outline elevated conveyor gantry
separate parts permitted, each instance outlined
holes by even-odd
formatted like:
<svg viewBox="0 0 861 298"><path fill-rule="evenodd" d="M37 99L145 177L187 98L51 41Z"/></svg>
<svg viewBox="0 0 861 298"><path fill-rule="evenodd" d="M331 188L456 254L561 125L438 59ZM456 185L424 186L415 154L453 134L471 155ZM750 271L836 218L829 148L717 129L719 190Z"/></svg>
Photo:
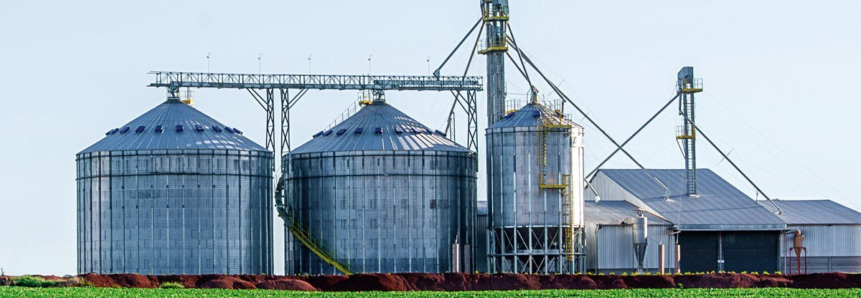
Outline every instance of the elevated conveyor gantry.
<svg viewBox="0 0 861 298"><path fill-rule="evenodd" d="M483 90L483 78L476 76L408 76L386 75L323 75L301 74L258 74L151 71L156 80L147 86L167 88L169 98L179 98L180 88L246 89L266 112L266 148L276 153L275 115L276 111L275 97L276 89L280 95L281 124L280 143L280 156L288 155L291 150L290 131L290 111L299 100L310 90L357 90L372 91L375 97L383 97L385 91L451 91L455 96L455 104L460 104L467 116L467 149L478 154L478 134L476 92ZM326 249L327 245L308 232L292 215L291 206L284 203L283 194L290 193L284 180L291 175L290 161L280 165L281 177L276 183L276 206L279 216L284 220L285 226L295 238L316 255L345 274L351 274L348 265L338 260L336 252ZM299 90L291 99L289 89ZM448 135L453 136L453 131L447 131Z"/></svg>

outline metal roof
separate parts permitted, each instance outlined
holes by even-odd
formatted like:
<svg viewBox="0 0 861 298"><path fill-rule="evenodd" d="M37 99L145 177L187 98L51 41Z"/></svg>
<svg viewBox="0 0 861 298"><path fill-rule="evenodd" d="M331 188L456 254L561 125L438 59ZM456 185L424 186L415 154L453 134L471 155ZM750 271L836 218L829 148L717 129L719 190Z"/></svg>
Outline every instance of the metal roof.
<svg viewBox="0 0 861 298"><path fill-rule="evenodd" d="M598 171L617 184L640 202L631 202L645 205L679 226L683 230L769 230L786 228L784 221L733 186L709 169L697 169L698 197L689 197L686 193L685 169L648 169L649 173L661 181L668 189L669 199L665 199L665 191L641 169L607 169Z"/></svg>
<svg viewBox="0 0 861 298"><path fill-rule="evenodd" d="M625 219L637 216L637 207L629 202L623 201L600 201L598 204L593 201L588 201L584 203L584 217L587 222L604 225L621 225ZM649 213L645 213L650 225L670 225L670 223Z"/></svg>
<svg viewBox="0 0 861 298"><path fill-rule="evenodd" d="M120 127L109 130L104 138L79 153L103 151L136 150L202 149L226 149L264 151L268 150L243 136L241 132L232 127L228 127L203 113L191 106L176 100L168 100L126 124Z"/></svg>
<svg viewBox="0 0 861 298"><path fill-rule="evenodd" d="M861 225L861 213L830 200L776 200L774 201L785 213L778 216L790 225L806 225L829 224L840 224ZM767 200L758 202L764 207L772 211L776 210Z"/></svg>
<svg viewBox="0 0 861 298"><path fill-rule="evenodd" d="M313 139L293 150L290 154L296 154L317 152L368 151L396 150L403 151L418 151L422 150L441 151L470 152L466 148L445 137L444 133L432 130L388 104L384 102L376 102L362 108L356 113L327 131L318 132Z"/></svg>
<svg viewBox="0 0 861 298"><path fill-rule="evenodd" d="M560 118L560 114L540 104L529 103L516 111L508 114L500 120L487 128L488 130L502 128L525 127L537 127L543 124L543 121L550 121L555 124L565 124L580 127L576 123L564 118Z"/></svg>

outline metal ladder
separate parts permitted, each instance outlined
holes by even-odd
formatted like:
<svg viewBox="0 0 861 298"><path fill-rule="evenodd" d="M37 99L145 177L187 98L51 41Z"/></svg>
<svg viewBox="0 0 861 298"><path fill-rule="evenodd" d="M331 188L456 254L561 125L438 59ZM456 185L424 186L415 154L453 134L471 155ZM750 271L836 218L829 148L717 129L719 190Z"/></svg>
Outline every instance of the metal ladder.
<svg viewBox="0 0 861 298"><path fill-rule="evenodd" d="M554 123L550 117L542 117L538 129L538 141L539 189L557 189L561 192L563 213L562 225L563 241L562 251L568 261L573 261L575 257L574 228L574 220L572 206L570 175L560 174L562 173L552 174L547 173L547 135L553 129L571 130L572 126L563 122L561 114L558 123Z"/></svg>
<svg viewBox="0 0 861 298"><path fill-rule="evenodd" d="M276 198L276 208L279 216L284 221L285 225L294 237L302 243L305 247L316 255L322 260L328 264L333 266L339 271L347 275L352 274L346 262L338 261L336 254L331 250L327 249L324 243L318 239L307 229L303 227L299 221L294 218L292 208L286 208L283 203L283 196L285 184L283 177L278 181L275 194Z"/></svg>

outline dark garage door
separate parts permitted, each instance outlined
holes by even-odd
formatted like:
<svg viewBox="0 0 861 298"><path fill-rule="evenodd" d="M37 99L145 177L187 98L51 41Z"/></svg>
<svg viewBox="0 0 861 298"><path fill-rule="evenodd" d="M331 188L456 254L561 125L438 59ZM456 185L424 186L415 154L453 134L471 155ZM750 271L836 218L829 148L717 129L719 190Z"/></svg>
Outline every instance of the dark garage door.
<svg viewBox="0 0 861 298"><path fill-rule="evenodd" d="M681 254L680 265L682 272L705 272L717 270L718 242L718 233L702 232L682 232L679 236L679 243L681 247L680 252Z"/></svg>
<svg viewBox="0 0 861 298"><path fill-rule="evenodd" d="M773 272L778 270L779 250L779 232L681 232L679 240L681 247L681 268L683 272L699 272L718 271L718 245L722 242L725 266L723 271Z"/></svg>

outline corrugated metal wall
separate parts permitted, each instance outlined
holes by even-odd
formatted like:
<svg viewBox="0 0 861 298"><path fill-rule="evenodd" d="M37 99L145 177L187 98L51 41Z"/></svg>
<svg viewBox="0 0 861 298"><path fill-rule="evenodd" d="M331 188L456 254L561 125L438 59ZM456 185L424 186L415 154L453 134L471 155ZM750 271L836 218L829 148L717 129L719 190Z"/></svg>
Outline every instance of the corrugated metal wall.
<svg viewBox="0 0 861 298"><path fill-rule="evenodd" d="M268 152L232 150L129 150L80 153L77 160L78 208L78 273L134 273L156 275L180 274L272 274L272 180L273 155Z"/></svg>
<svg viewBox="0 0 861 298"><path fill-rule="evenodd" d="M638 201L636 198L613 181L602 172L598 172L590 182L592 186L599 195L601 200L620 201L625 201L634 202ZM587 201L594 201L595 195L593 191L587 188L584 194L584 199Z"/></svg>
<svg viewBox="0 0 861 298"><path fill-rule="evenodd" d="M861 256L861 225L791 225L787 227L792 230L801 230L805 237L804 244L807 248L808 256L812 257L833 256ZM786 235L784 247L792 247L793 235ZM785 248L783 254L787 253Z"/></svg>
<svg viewBox="0 0 861 298"><path fill-rule="evenodd" d="M808 273L833 272L861 272L861 225L791 225L787 227L792 230L801 230L805 237L804 245L807 249L808 263ZM790 259L782 259L781 264L785 273L796 272L797 266L793 252ZM787 234L783 241L782 256L787 256L789 247L793 246L794 234ZM789 261L789 268L785 267ZM804 265L802 261L802 271Z"/></svg>
<svg viewBox="0 0 861 298"><path fill-rule="evenodd" d="M583 199L582 128L575 126L569 129L552 128L545 134L540 133L537 126L490 128L486 136L487 142L489 215L492 239L490 243L492 260L489 266L496 272L538 272L542 273L557 272L574 272L573 263L565 255L566 244L576 248L575 243L565 244L565 233L576 234L575 229L583 226ZM545 169L550 184L568 184L570 204L565 202L564 189L539 188L539 178L542 168L539 164L539 155L544 155ZM536 107L529 105L516 113L521 113ZM542 134L546 149L540 148Z"/></svg>
<svg viewBox="0 0 861 298"><path fill-rule="evenodd" d="M476 229L476 256L475 260L476 264L476 270L479 272L488 272L488 256L487 252L488 248L488 217L486 214L477 216Z"/></svg>
<svg viewBox="0 0 861 298"><path fill-rule="evenodd" d="M635 271L636 265L632 240L632 226L624 225L604 225L597 229L595 224L587 223L587 271L592 272L614 272L618 273ZM644 267L649 271L658 271L658 245L662 242L665 246L665 264L666 272L670 272L674 266L674 257L675 245L668 226L659 226L655 225L648 228L648 236L649 240L644 263Z"/></svg>
<svg viewBox="0 0 861 298"><path fill-rule="evenodd" d="M471 263L474 257L476 188L476 155L465 152L423 150L425 151L359 151L294 154L292 158L293 174L289 179L291 203L301 224L316 238L335 253L339 261L346 264L353 273L373 272L382 273L415 272L439 273L452 271L452 245L456 241L462 245L462 270L475 271ZM293 244L297 249L285 261L292 262L295 273L322 274L341 274L334 267L324 262L296 240Z"/></svg>

